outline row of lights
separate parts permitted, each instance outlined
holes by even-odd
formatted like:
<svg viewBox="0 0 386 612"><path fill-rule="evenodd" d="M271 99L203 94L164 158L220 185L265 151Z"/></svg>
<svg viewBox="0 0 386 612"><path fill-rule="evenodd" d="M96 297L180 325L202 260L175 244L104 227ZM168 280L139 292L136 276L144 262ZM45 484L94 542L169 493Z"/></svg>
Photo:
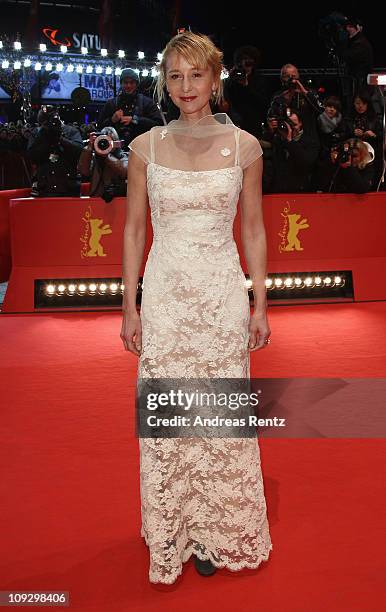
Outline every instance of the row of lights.
<svg viewBox="0 0 386 612"><path fill-rule="evenodd" d="M114 282L110 283L103 282L101 283L96 283L92 282L87 284L83 282L78 284L74 283L65 284L64 282L57 285L53 284L48 284L45 288L44 293L49 297L66 295L94 295L98 293L102 295L109 294L113 295L123 291L123 284Z"/></svg>
<svg viewBox="0 0 386 612"><path fill-rule="evenodd" d="M345 283L345 279L338 275L321 277L323 276L315 275L317 276L295 277L278 277L266 279L265 283L267 290L293 289L314 288L322 288L343 287ZM251 288L252 283L249 279L247 283L248 288Z"/></svg>
<svg viewBox="0 0 386 612"><path fill-rule="evenodd" d="M266 279L265 285L268 290L279 289L298 289L315 287L320 288L343 287L345 283L344 277L338 275L332 276L317 276L295 277L276 277ZM47 296L62 295L66 294L69 295L85 295L83 294L93 295L98 293L103 295L107 293L113 294L124 291L124 284L114 282L108 283L104 282L100 283L91 282L91 283L82 282L78 284L74 283L60 283L56 285L52 283L47 285L44 291ZM246 285L248 289L252 289L252 283L251 279L246 279Z"/></svg>
<svg viewBox="0 0 386 612"><path fill-rule="evenodd" d="M84 72L88 74L95 72L97 74L101 74L112 75L113 73L118 76L122 73L122 68L118 67L114 68L110 66L105 67L88 65L86 67L79 64L69 64L65 66L61 63L57 63L55 66L55 72L61 72L65 70L70 73L75 72L81 74ZM54 68L52 63L48 62L44 65L38 61L33 65L31 59L25 59L23 62L23 66L26 68L32 67L36 71L41 71L43 68L50 73ZM150 75L154 77L158 76L159 72L154 66L150 71L146 69L139 70L138 68L134 69L137 74L145 77ZM13 63L13 67L16 71L22 68L22 64L21 61L17 60ZM10 64L8 60L4 59L1 64L1 68L5 69L9 68Z"/></svg>
<svg viewBox="0 0 386 612"><path fill-rule="evenodd" d="M16 51L22 51L22 45L20 41L15 41L13 46ZM47 50L47 45L44 43L40 43L39 48L40 52L45 53ZM101 57L106 57L110 54L106 48L102 48L100 52ZM118 58L123 59L126 55L124 50L118 50L117 54ZM138 51L137 56L139 60L145 60L145 53L142 51ZM65 45L61 45L60 50L62 54L66 54L68 51L68 47ZM83 47L79 48L82 55L87 55L89 51L87 47ZM160 61L162 60L162 53L157 53L157 60ZM4 42L0 41L0 49L4 48L3 47L3 43Z"/></svg>

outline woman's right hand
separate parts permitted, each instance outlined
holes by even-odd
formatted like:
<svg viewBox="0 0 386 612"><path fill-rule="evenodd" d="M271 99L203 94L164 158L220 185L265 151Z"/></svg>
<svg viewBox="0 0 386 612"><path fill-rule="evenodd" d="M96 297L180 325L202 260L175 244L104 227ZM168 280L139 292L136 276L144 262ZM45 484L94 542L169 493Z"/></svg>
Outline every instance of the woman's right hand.
<svg viewBox="0 0 386 612"><path fill-rule="evenodd" d="M133 312L126 312L124 311L121 331L120 336L123 342L125 349L126 350L131 352L137 356L140 356L142 347L142 329L140 316L137 311Z"/></svg>

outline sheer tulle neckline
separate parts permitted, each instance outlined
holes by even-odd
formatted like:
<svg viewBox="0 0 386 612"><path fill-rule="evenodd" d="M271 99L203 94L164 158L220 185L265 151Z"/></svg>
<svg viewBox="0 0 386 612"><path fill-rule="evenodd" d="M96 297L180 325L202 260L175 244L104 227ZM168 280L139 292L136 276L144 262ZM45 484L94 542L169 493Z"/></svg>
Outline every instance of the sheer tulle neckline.
<svg viewBox="0 0 386 612"><path fill-rule="evenodd" d="M176 169L161 165L154 162L149 162L147 166L147 167L151 166L155 166L163 169L173 171L171 172L185 173L202 174L227 171L228 170L233 170L237 168L241 170L242 170L241 166L237 165L228 167L226 168L222 168L210 170L200 170L202 171L196 170L198 171L192 170L184 170Z"/></svg>

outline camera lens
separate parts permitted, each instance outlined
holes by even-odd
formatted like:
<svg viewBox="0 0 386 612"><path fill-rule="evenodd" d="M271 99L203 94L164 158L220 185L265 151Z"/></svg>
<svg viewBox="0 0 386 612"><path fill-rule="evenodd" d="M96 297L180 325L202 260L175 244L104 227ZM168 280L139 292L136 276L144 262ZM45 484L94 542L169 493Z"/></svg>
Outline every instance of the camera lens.
<svg viewBox="0 0 386 612"><path fill-rule="evenodd" d="M98 146L100 150L104 151L108 149L110 145L109 141L107 138L103 138L98 140Z"/></svg>

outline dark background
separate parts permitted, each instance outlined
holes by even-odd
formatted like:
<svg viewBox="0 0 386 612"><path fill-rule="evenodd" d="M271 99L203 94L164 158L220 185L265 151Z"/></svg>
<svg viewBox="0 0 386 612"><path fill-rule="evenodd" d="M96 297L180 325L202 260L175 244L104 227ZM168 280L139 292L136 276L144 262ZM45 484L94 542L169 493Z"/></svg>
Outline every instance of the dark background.
<svg viewBox="0 0 386 612"><path fill-rule="evenodd" d="M108 3L104 0L78 0L72 3L68 1L38 3L38 18L32 24L30 14L31 2L19 2L15 0L0 0L1 19L0 34L7 33L14 37L18 31L23 41L28 31L32 41L41 42L40 27L44 26L59 27L64 30L91 32L98 32L103 8L110 11L109 23L105 33L110 42L109 48L124 48L135 58L137 50L142 50L153 59L175 33L178 26L209 34L223 51L226 65L231 65L233 52L238 45L251 44L260 48L263 53L262 68L278 68L284 63L290 62L302 67L331 67L324 43L318 36L318 21L333 11L337 11L349 16L359 17L364 22L364 31L374 47L376 67L386 66L386 52L384 44L385 11L374 2L353 2L329 3L315 2L313 6L301 9L301 3L277 3L273 0L264 3L252 2L224 2L205 0L112 0Z"/></svg>

